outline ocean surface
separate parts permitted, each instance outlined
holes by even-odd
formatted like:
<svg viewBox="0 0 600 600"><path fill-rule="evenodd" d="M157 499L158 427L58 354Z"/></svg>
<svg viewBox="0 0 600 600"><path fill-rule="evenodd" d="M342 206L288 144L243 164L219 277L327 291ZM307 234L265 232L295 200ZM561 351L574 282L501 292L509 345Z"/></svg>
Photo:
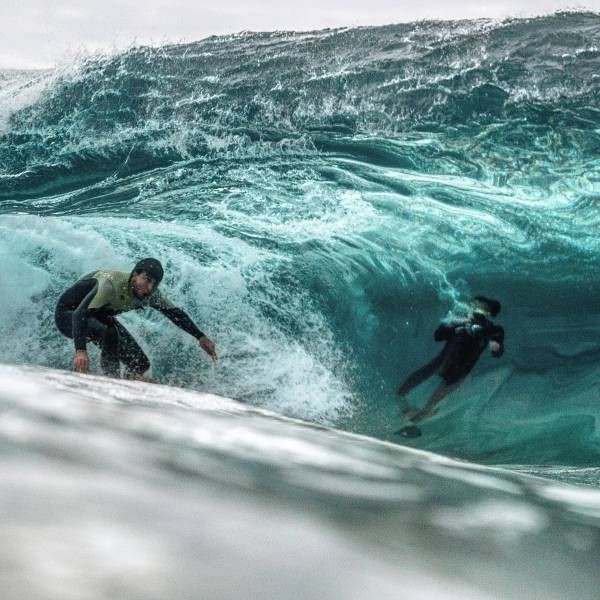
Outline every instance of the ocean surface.
<svg viewBox="0 0 600 600"><path fill-rule="evenodd" d="M0 439L3 479L0 567L7 597L51 598L323 598L524 598L596 598L600 583L600 202L600 14L570 12L522 20L435 22L304 32L241 33L187 44L132 48L120 53L90 56L49 71L0 71ZM91 346L92 376L70 374L74 348L53 325L57 297L82 274L105 267L127 271L144 256L157 256L166 268L162 290L214 340L221 359L213 367L192 338L152 311L119 317L149 355L159 387L101 377L98 350ZM506 351L500 360L484 354L462 388L449 397L415 440L398 439L398 384L442 349L431 335L441 320L463 314L469 297L480 294L500 299ZM411 393L411 402L422 406L438 382L431 380Z"/></svg>

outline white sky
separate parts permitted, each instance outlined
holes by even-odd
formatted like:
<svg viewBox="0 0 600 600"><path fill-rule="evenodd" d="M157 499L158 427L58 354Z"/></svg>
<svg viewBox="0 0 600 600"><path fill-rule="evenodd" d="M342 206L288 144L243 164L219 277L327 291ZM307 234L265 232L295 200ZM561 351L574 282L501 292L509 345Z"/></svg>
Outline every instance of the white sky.
<svg viewBox="0 0 600 600"><path fill-rule="evenodd" d="M193 41L215 34L231 33L243 30L261 31L281 29L306 30L330 27L385 24L412 21L425 18L446 19L485 17L528 16L567 9L600 11L600 0L433 0L150 0L0 0L0 69L48 67L67 61L77 51L122 48L134 43L160 43L170 41Z"/></svg>

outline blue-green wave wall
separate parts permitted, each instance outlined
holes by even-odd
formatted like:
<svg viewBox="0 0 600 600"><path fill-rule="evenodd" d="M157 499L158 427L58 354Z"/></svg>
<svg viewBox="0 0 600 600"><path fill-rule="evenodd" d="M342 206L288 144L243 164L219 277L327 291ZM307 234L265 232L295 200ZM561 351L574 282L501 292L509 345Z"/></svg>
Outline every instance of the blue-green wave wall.
<svg viewBox="0 0 600 600"><path fill-rule="evenodd" d="M102 267L128 270L140 256L155 255L166 265L165 290L216 342L222 358L217 368L210 367L192 340L158 315L127 315L122 318L152 358L153 372L164 381L214 392L304 418L388 439L399 425L395 391L401 380L440 350L431 335L440 319L460 311L471 294L498 297L504 306L498 320L506 329L506 353L500 361L484 355L461 390L448 399L414 445L488 462L572 464L596 463L599 455L600 323L600 15L574 12L522 20L433 22L301 33L245 33L181 45L133 48L120 54L92 57L47 73L0 73L0 241L1 271L0 361L69 367L73 348L55 331L52 314L57 295L83 273ZM414 403L424 403L433 381L413 393Z"/></svg>

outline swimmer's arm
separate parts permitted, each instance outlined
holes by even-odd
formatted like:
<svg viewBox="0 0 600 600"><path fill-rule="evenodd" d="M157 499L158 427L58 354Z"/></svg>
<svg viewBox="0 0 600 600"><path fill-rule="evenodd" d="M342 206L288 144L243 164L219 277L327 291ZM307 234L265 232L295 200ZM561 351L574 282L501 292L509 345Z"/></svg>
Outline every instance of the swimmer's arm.
<svg viewBox="0 0 600 600"><path fill-rule="evenodd" d="M490 329L489 339L488 346L490 348L492 356L496 358L500 358L504 352L504 329L500 326L493 325Z"/></svg>
<svg viewBox="0 0 600 600"><path fill-rule="evenodd" d="M435 341L446 341L450 339L453 335L460 333L465 330L465 323L455 322L447 324L441 323L434 333L434 337Z"/></svg>

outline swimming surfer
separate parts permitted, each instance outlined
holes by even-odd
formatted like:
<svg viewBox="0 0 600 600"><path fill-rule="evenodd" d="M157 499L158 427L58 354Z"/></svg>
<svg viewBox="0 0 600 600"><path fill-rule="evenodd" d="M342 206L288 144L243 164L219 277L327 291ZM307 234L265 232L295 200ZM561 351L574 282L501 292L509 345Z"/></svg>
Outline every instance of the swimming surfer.
<svg viewBox="0 0 600 600"><path fill-rule="evenodd" d="M398 393L401 399L401 410L405 417L414 424L432 416L437 412L436 404L458 388L472 369L485 349L489 348L493 357L500 358L504 351L504 331L502 327L494 324L490 319L497 317L501 307L499 301L479 296L471 300L471 313L466 319L446 324L442 323L435 331L434 336L435 341L446 341L445 347L432 361L410 375L400 387ZM434 374L440 375L442 381L433 393L423 409L412 408L405 398L409 392ZM412 436L420 435L420 430L413 426L408 426L396 432L402 435Z"/></svg>
<svg viewBox="0 0 600 600"><path fill-rule="evenodd" d="M150 368L149 359L129 332L116 318L120 313L149 307L157 309L179 327L197 339L201 348L216 362L217 356L214 344L193 322L183 310L175 306L159 289L164 273L161 263L155 258L145 258L137 263L130 273L110 270L100 270L85 275L63 293L58 300L55 312L55 321L60 333L74 340L75 345L74 370L81 373L89 373L89 360L85 344L90 341L101 348L101 366L104 374L114 377L120 377L120 361L125 364L125 378L154 382L143 374Z"/></svg>

